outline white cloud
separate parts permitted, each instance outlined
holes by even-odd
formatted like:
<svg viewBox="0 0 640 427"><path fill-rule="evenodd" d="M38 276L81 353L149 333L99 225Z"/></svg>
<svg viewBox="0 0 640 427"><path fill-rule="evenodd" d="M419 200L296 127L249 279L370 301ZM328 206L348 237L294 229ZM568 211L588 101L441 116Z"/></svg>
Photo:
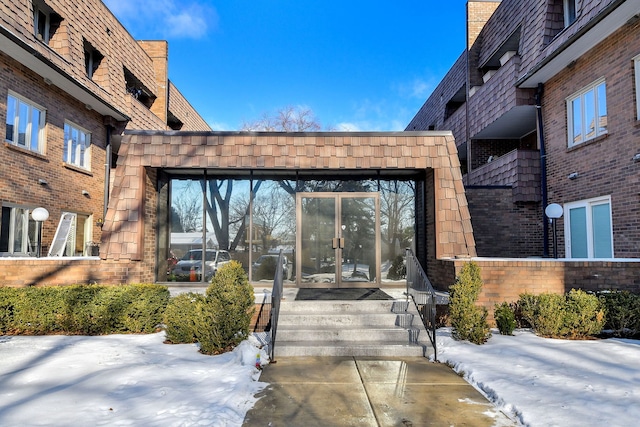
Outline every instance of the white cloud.
<svg viewBox="0 0 640 427"><path fill-rule="evenodd" d="M341 132L356 132L361 131L361 129L358 124L354 123L347 122L337 123L335 130Z"/></svg>
<svg viewBox="0 0 640 427"><path fill-rule="evenodd" d="M137 38L153 38L157 37L165 39L178 38L190 38L197 39L206 35L208 31L217 27L218 23L218 15L214 8L202 2L193 1L188 3L183 3L177 0L140 0L136 1L126 0L104 0L105 4L129 31Z"/></svg>

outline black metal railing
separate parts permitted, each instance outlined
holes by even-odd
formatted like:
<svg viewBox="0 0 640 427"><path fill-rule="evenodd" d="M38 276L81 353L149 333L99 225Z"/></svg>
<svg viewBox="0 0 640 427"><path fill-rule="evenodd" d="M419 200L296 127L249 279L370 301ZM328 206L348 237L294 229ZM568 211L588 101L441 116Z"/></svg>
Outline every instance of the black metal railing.
<svg viewBox="0 0 640 427"><path fill-rule="evenodd" d="M276 337L279 313L281 298L282 300L283 288L283 255L281 250L278 257L271 296L271 310L269 323L270 341L269 347L270 353L270 361L274 362L274 351L276 343Z"/></svg>
<svg viewBox="0 0 640 427"><path fill-rule="evenodd" d="M435 291L422 267L411 250L412 249L406 249L406 269L407 297L411 296L419 312L433 348L434 354L434 360L437 360L437 355L436 332L437 327L436 322L436 296Z"/></svg>

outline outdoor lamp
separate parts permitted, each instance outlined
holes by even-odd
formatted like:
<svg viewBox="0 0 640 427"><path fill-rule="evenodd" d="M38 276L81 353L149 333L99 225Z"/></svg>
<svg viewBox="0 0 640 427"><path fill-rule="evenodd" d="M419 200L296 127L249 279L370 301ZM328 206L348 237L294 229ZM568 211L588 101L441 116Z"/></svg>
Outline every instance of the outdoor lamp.
<svg viewBox="0 0 640 427"><path fill-rule="evenodd" d="M37 257L41 257L41 252L42 244L41 246L42 227L42 223L49 218L49 214L48 210L42 207L38 207L32 211L31 215L34 221L36 221L38 231L37 242Z"/></svg>
<svg viewBox="0 0 640 427"><path fill-rule="evenodd" d="M556 220L560 218L563 214L563 208L559 204L553 203L548 205L545 209L545 214L550 220L552 224L553 228L553 240L554 254L554 258L558 259L557 243Z"/></svg>

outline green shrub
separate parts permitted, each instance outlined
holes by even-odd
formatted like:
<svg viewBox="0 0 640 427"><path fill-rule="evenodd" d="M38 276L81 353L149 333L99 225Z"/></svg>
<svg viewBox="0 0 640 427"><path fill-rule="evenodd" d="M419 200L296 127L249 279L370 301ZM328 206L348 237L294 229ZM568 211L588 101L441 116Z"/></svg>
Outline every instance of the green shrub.
<svg viewBox="0 0 640 427"><path fill-rule="evenodd" d="M219 268L210 285L207 289L204 304L198 305L198 311L196 319L196 331L201 353L209 354L218 354L229 350L248 337L251 318L253 313L254 301L253 288L248 282L247 277L240 263L236 261L232 261Z"/></svg>
<svg viewBox="0 0 640 427"><path fill-rule="evenodd" d="M464 264L454 284L450 287L449 306L451 322L453 329L452 335L455 339L466 340L476 344L481 344L486 342L491 335L489 326L487 320L487 311L485 307L480 307L475 304L478 298L482 285L479 266L474 262Z"/></svg>
<svg viewBox="0 0 640 427"><path fill-rule="evenodd" d="M397 255L393 261L388 271L387 276L388 280L397 280L402 279L406 277L406 266L404 262L404 259L402 255Z"/></svg>
<svg viewBox="0 0 640 427"><path fill-rule="evenodd" d="M169 298L169 289L162 285L139 284L116 286L84 285L18 288L13 293L2 290L2 295L9 295L10 299L0 297L0 327L3 333L40 335L60 333L92 335L114 333L152 333L160 323Z"/></svg>
<svg viewBox="0 0 640 427"><path fill-rule="evenodd" d="M566 301L564 325L564 332L567 337L575 339L595 335L601 332L605 323L605 312L602 305L597 296L585 292L581 290L572 290L566 296Z"/></svg>
<svg viewBox="0 0 640 427"><path fill-rule="evenodd" d="M0 335L4 335L12 332L11 329L13 326L14 319L15 303L20 291L16 288L4 287L0 287Z"/></svg>
<svg viewBox="0 0 640 427"><path fill-rule="evenodd" d="M535 295L525 294L520 296L520 302L523 318L529 322L536 334L545 337L558 337L563 335L564 331L565 305L565 299L564 295L544 293L546 294Z"/></svg>
<svg viewBox="0 0 640 427"><path fill-rule="evenodd" d="M196 320L197 315L202 311L202 306L205 301L204 295L190 292L171 297L164 314L164 327L166 334L166 340L171 343L177 344L182 343L193 343L197 341Z"/></svg>
<svg viewBox="0 0 640 427"><path fill-rule="evenodd" d="M631 337L640 334L640 295L634 294L628 291L612 291L599 293L599 299L603 305L606 313L606 320L604 328L611 330L615 336L626 337ZM0 310L2 309L0 301Z"/></svg>
<svg viewBox="0 0 640 427"><path fill-rule="evenodd" d="M513 332L517 325L514 310L511 305L506 302L501 303L503 304L496 304L494 311L494 317L496 321L497 326L501 335L513 335Z"/></svg>
<svg viewBox="0 0 640 427"><path fill-rule="evenodd" d="M519 304L522 310L523 317L529 322L536 334L545 337L568 338L580 338L599 333L604 325L605 312L597 297L580 290L572 290L569 294L565 295L547 293L536 295L524 294L520 296Z"/></svg>

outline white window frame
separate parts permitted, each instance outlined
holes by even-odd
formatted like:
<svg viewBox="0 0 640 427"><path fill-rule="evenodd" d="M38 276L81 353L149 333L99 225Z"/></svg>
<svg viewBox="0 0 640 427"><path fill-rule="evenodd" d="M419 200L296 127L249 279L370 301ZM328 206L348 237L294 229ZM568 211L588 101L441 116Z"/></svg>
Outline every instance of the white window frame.
<svg viewBox="0 0 640 427"><path fill-rule="evenodd" d="M45 148L45 134L46 112L45 108L9 90L7 98L7 113L5 126L9 125L9 120L12 119L13 123L12 135L7 135L5 127L5 140L13 145L42 154L44 154ZM24 132L24 139L23 144L20 140L20 128L25 121L26 125ZM21 104L27 108L26 117L21 116ZM36 111L40 114L37 123L34 123L34 112ZM10 117L10 103L13 103L13 116Z"/></svg>
<svg viewBox="0 0 640 427"><path fill-rule="evenodd" d="M577 259L610 259L615 258L613 240L613 223L611 201L611 196L604 196L595 198L568 203L564 205L564 211L565 249L566 258ZM609 233L611 248L611 258L596 258L594 255L594 243L593 226L592 209L594 206L608 204L609 208L609 219L611 226ZM585 208L586 218L587 250L587 258L572 258L571 229L571 225L570 210L577 208Z"/></svg>
<svg viewBox="0 0 640 427"><path fill-rule="evenodd" d="M636 106L636 119L640 121L640 54L633 59L634 63L635 80Z"/></svg>
<svg viewBox="0 0 640 427"><path fill-rule="evenodd" d="M564 25L566 27L570 26L574 22L576 21L578 12L577 9L577 0L563 0Z"/></svg>
<svg viewBox="0 0 640 427"><path fill-rule="evenodd" d="M31 217L32 209L24 206L2 205L2 212L6 215L2 215L2 223L8 222L8 227L2 227L3 230L8 229L8 235L0 237L7 240L7 250L2 252L12 255L21 255L28 256L35 255L37 250L37 237L36 223ZM22 216L22 222L27 225L21 231L21 247L17 248L15 246L17 227L16 221L19 219L18 215ZM33 235L33 241L29 238L30 230ZM9 215L5 214L9 211Z"/></svg>
<svg viewBox="0 0 640 427"><path fill-rule="evenodd" d="M83 169L90 170L91 166L91 133L87 130L69 121L65 121L64 128L63 162ZM74 147L73 140L74 131L77 135L78 140ZM84 136L84 143L80 142Z"/></svg>
<svg viewBox="0 0 640 427"><path fill-rule="evenodd" d="M572 147L583 143L608 133L608 122L602 129L599 122L599 107L602 102L599 98L598 89L602 84L604 87L605 97L604 101L605 115L604 117L608 120L606 88L606 82L605 78L601 78L573 94L566 99L567 119L567 129L568 147ZM593 133L587 132L588 123L585 117L585 108L587 99L589 94L593 94L593 103L592 107L594 112L594 129ZM573 110L574 101L579 101L580 109L580 115L579 122L581 127L580 132L580 139L576 140L574 136L574 108Z"/></svg>

